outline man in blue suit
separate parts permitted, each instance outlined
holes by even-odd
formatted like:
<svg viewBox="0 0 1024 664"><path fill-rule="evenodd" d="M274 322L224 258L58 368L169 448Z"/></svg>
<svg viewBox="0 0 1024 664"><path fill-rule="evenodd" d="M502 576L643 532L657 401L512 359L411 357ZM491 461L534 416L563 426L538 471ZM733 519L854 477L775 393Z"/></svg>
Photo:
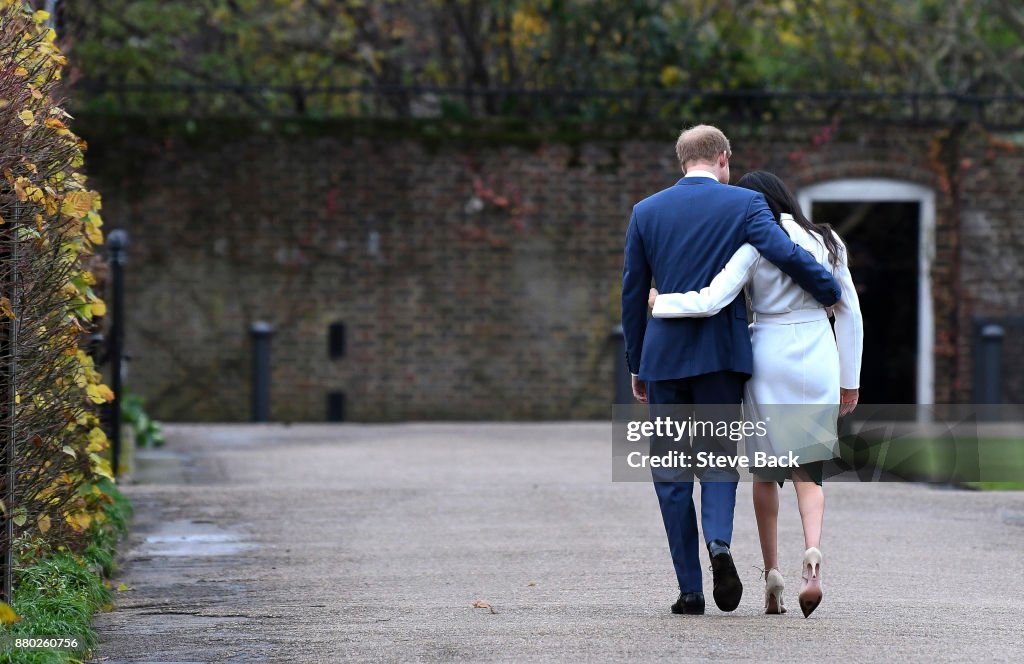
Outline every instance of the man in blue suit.
<svg viewBox="0 0 1024 664"><path fill-rule="evenodd" d="M752 373L752 350L747 328L745 298L741 295L718 314L704 318L647 318L648 297L652 276L660 292L686 292L707 286L742 244L749 243L819 301L831 307L842 295L837 280L808 253L792 241L777 223L762 194L729 185L731 149L727 137L715 127L701 124L681 133L675 149L685 176L674 185L635 204L626 235L622 291L622 323L634 395L640 402L651 404L652 415L657 404L683 404L697 409L701 404L740 404L744 383ZM704 614L704 603L692 471L667 475L661 470L652 472L680 590L672 613ZM712 566L715 603L724 612L737 608L743 591L730 550L738 473L731 467L713 475L708 471L701 472L701 523ZM700 442L694 437L694 452Z"/></svg>

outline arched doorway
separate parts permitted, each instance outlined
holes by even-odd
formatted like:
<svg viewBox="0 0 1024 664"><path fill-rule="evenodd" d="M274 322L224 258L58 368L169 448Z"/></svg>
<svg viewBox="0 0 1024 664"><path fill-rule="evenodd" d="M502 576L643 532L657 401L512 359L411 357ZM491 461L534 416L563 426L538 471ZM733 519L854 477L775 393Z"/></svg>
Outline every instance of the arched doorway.
<svg viewBox="0 0 1024 664"><path fill-rule="evenodd" d="M935 196L932 190L914 183L888 179L856 178L822 182L802 189L798 195L802 209L814 220L832 224L850 247L852 273L860 291L865 320L865 357L862 372L862 402L934 404L934 316L930 276L935 244Z"/></svg>

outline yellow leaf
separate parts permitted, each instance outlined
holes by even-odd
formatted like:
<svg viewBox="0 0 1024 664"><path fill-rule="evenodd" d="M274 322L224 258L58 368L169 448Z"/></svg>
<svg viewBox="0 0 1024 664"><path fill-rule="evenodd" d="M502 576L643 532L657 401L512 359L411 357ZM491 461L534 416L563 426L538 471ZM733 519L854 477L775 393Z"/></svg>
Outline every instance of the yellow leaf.
<svg viewBox="0 0 1024 664"><path fill-rule="evenodd" d="M34 114L28 110L23 110L19 115L19 117L26 126L31 126L35 121Z"/></svg>
<svg viewBox="0 0 1024 664"><path fill-rule="evenodd" d="M106 315L107 308L103 300L97 300L91 304L92 312L93 316L100 317Z"/></svg>
<svg viewBox="0 0 1024 664"><path fill-rule="evenodd" d="M19 616L18 616L11 606L4 602L0 602L0 624L8 625L15 624L23 619Z"/></svg>
<svg viewBox="0 0 1024 664"><path fill-rule="evenodd" d="M68 514L64 517L68 524L77 531L82 531L87 529L92 523L92 517L87 511L81 511L74 514Z"/></svg>
<svg viewBox="0 0 1024 664"><path fill-rule="evenodd" d="M74 192L69 192L65 197L61 207L61 211L74 218L80 218L86 215L92 207L94 194L92 192L76 191Z"/></svg>
<svg viewBox="0 0 1024 664"><path fill-rule="evenodd" d="M87 386L86 391L88 397L93 403L100 404L105 403L107 400L97 385L91 384Z"/></svg>
<svg viewBox="0 0 1024 664"><path fill-rule="evenodd" d="M122 583L117 586L117 591L121 592L134 590L134 588L127 585L123 583Z"/></svg>
<svg viewBox="0 0 1024 664"><path fill-rule="evenodd" d="M92 462L92 468L93 472L114 482L116 478L113 477L109 461L99 456L95 453L90 453L89 457Z"/></svg>
<svg viewBox="0 0 1024 664"><path fill-rule="evenodd" d="M37 24L41 24L46 22L50 17L50 13L46 11L42 10L36 10L33 15L33 19Z"/></svg>
<svg viewBox="0 0 1024 664"><path fill-rule="evenodd" d="M97 215L91 213L85 217L84 229L85 233L90 242L96 245L103 244L103 234L99 227L102 223Z"/></svg>
<svg viewBox="0 0 1024 664"><path fill-rule="evenodd" d="M109 444L109 441L104 431L98 427L94 427L90 432L88 436L89 440L89 444L87 447L87 452L98 452L107 448Z"/></svg>
<svg viewBox="0 0 1024 664"><path fill-rule="evenodd" d="M16 316L12 309L10 300L5 296L0 296L0 313L6 316L12 320L16 320Z"/></svg>
<svg viewBox="0 0 1024 664"><path fill-rule="evenodd" d="M45 514L41 514L37 519L37 524L41 534L45 534L49 530L51 526L51 521L49 516Z"/></svg>
<svg viewBox="0 0 1024 664"><path fill-rule="evenodd" d="M15 75L23 77L28 76L28 71L24 66L20 66L15 69Z"/></svg>

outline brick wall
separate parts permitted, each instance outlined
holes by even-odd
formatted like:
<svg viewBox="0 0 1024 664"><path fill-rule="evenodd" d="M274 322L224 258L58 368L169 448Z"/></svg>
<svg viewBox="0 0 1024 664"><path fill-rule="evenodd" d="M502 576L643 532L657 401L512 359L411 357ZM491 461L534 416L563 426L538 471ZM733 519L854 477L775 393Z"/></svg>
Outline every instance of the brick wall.
<svg viewBox="0 0 1024 664"><path fill-rule="evenodd" d="M401 127L348 123L248 125L215 121L136 125L85 117L78 128L90 142L89 168L103 196L106 225L130 230L127 345L133 357L127 384L148 398L153 415L170 420L243 420L249 416L249 324L260 319L274 323L272 413L274 420L324 420L327 391L344 390L349 420L607 418L612 397L612 355L609 335L617 320L623 232L633 203L678 179L671 128L640 139L553 134L547 139L488 130L439 136L437 126ZM938 401L965 399L970 392L970 316L1022 310L1020 204L1017 183L1024 172L1024 156L1011 144L977 130L954 133L922 128L834 126L731 128L734 175L757 167L772 170L796 187L833 178L867 176L906 179L937 190L938 235L933 274L937 320L936 368ZM328 359L328 326L335 321L347 325L345 357Z"/></svg>

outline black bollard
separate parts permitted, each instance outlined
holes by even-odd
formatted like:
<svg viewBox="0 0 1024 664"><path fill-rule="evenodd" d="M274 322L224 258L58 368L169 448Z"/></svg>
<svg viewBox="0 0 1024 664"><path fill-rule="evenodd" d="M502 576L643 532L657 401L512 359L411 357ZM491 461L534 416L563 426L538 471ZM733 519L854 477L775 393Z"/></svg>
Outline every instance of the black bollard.
<svg viewBox="0 0 1024 664"><path fill-rule="evenodd" d="M345 422L345 393L341 391L331 391L327 393L327 422Z"/></svg>
<svg viewBox="0 0 1024 664"><path fill-rule="evenodd" d="M107 236L108 260L111 267L112 290L111 323L108 354L111 364L111 388L115 397L109 405L111 444L111 463L113 476L118 475L121 452L121 438L122 420L121 405L123 385L124 329L124 269L128 239L128 233L121 229L115 229Z"/></svg>
<svg viewBox="0 0 1024 664"><path fill-rule="evenodd" d="M975 392L976 404L1000 404L1002 400L1002 347L1005 331L1002 325L989 323L982 325L978 335L978 341L976 345Z"/></svg>
<svg viewBox="0 0 1024 664"><path fill-rule="evenodd" d="M623 330L621 325L616 325L611 332L610 338L614 362L614 404L630 404L634 402L632 387L631 373L627 365L625 355L625 342Z"/></svg>
<svg viewBox="0 0 1024 664"><path fill-rule="evenodd" d="M250 331L252 342L252 422L268 422L270 418L270 345L274 327L268 322L264 321L257 321L252 324Z"/></svg>

